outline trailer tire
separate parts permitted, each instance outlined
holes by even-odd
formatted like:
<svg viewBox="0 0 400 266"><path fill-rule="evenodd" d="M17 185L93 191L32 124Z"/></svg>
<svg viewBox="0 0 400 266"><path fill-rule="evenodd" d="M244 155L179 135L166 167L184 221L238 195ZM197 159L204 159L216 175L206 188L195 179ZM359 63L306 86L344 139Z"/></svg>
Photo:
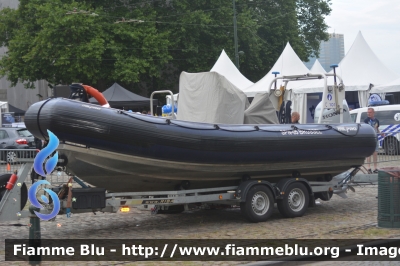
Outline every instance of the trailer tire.
<svg viewBox="0 0 400 266"><path fill-rule="evenodd" d="M294 182L288 186L282 199L278 200L277 205L280 212L283 216L288 218L301 217L306 211L308 207L309 203L309 196L308 191L304 184L298 182Z"/></svg>
<svg viewBox="0 0 400 266"><path fill-rule="evenodd" d="M8 173L6 174L4 174L0 175L0 203L6 191L6 189L5 187L12 174ZM25 183L23 183L21 187L20 196L21 194L21 210L24 208L27 202L27 195L28 195L27 191L27 187Z"/></svg>
<svg viewBox="0 0 400 266"><path fill-rule="evenodd" d="M251 222L263 222L267 220L271 215L273 211L274 202L274 198L272 193L270 189L265 186L261 185L256 185L249 190L246 197L246 202L241 202L240 206L242 214Z"/></svg>

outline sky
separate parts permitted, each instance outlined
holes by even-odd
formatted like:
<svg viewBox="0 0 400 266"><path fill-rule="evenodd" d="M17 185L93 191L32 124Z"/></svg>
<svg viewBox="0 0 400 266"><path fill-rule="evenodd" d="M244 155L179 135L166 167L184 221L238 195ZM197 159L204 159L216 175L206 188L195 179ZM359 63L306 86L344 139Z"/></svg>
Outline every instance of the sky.
<svg viewBox="0 0 400 266"><path fill-rule="evenodd" d="M331 0L332 4L331 6L332 10L331 15L326 17L325 21L329 27L328 32L331 33L336 32L344 35L345 54L348 52L358 33L360 31L366 41L373 51L386 67L391 70L400 77L400 0Z"/></svg>

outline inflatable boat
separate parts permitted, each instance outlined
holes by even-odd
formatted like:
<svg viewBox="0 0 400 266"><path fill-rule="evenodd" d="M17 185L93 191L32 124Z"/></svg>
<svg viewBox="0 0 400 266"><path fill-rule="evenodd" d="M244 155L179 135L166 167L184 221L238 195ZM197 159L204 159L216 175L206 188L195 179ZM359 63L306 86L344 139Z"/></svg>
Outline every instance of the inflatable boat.
<svg viewBox="0 0 400 266"><path fill-rule="evenodd" d="M312 124L230 125L189 122L139 114L63 98L53 98L33 104L25 113L25 125L34 136L43 139L48 139L47 130L52 132L60 139L59 155L64 161L67 171L95 186L118 192L162 191L183 188L203 188L235 185L247 178L267 179L272 182L284 177L300 176L312 181L323 181L352 167L363 165L364 159L374 152L376 145L376 136L373 128L366 124L334 124L330 125Z"/></svg>

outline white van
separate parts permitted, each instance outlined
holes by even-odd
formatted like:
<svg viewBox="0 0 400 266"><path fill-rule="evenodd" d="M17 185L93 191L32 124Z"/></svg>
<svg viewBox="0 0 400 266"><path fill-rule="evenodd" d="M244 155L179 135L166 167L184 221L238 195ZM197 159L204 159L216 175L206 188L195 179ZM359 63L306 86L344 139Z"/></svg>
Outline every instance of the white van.
<svg viewBox="0 0 400 266"><path fill-rule="evenodd" d="M395 105L391 105L375 106L371 107L375 110L375 117L379 120L380 124L379 128L381 132L385 133L385 136L378 136L380 147L384 149L386 154L394 155L395 154L399 154L400 148L400 104ZM350 115L353 121L357 123L364 123L364 121L367 117L367 109L370 107L363 107L365 108L360 108L350 111Z"/></svg>

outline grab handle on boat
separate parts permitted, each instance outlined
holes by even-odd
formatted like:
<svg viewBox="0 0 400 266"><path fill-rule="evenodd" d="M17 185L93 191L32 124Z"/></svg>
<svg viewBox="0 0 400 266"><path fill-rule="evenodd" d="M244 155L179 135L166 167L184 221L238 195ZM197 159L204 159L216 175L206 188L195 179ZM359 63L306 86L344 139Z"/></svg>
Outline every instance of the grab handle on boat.
<svg viewBox="0 0 400 266"><path fill-rule="evenodd" d="M160 91L155 91L151 94L150 99L150 110L152 115L154 114L153 111L153 96L156 94L169 93L171 96L172 102L171 100L172 117L175 118L174 115L174 106L175 102L174 104L174 99L172 91L168 90L162 90Z"/></svg>

